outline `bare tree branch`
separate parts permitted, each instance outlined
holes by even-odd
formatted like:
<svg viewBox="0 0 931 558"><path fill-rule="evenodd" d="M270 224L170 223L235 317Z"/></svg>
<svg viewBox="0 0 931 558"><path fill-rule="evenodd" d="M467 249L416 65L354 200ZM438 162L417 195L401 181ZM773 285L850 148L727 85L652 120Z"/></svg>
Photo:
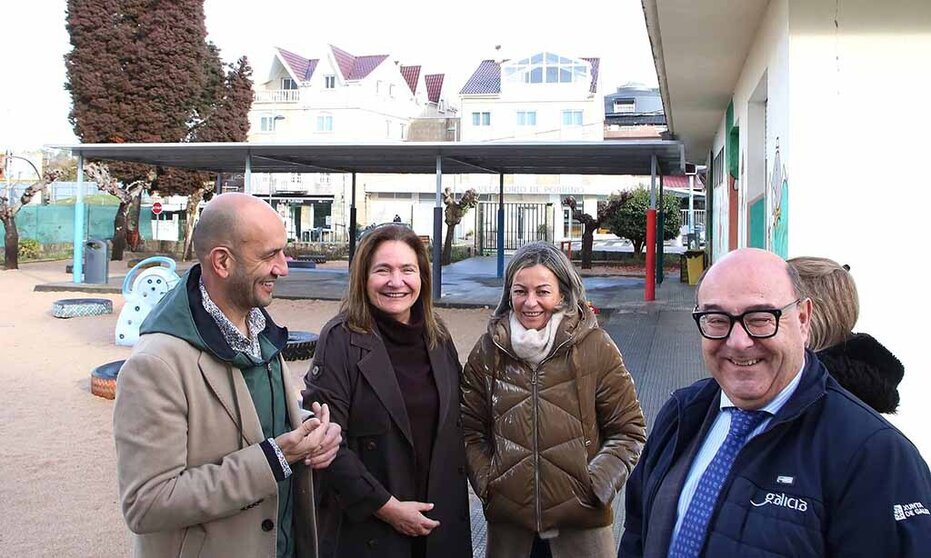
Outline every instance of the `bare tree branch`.
<svg viewBox="0 0 931 558"><path fill-rule="evenodd" d="M99 190L116 197L124 204L129 204L136 195L141 191L147 188L156 178L156 174L154 170L150 170L146 179L133 181L128 185L124 186L111 176L108 166L103 164L91 163L85 166L85 171L92 181L96 183Z"/></svg>

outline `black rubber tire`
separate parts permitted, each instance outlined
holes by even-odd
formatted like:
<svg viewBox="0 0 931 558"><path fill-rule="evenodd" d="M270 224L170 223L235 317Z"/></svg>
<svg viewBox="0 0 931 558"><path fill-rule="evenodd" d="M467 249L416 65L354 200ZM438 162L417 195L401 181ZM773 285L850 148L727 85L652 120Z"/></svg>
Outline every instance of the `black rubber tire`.
<svg viewBox="0 0 931 558"><path fill-rule="evenodd" d="M91 374L91 393L100 397L111 400L115 398L116 384L119 370L126 360L119 360L104 364L94 369Z"/></svg>
<svg viewBox="0 0 931 558"><path fill-rule="evenodd" d="M286 346L282 351L282 356L286 361L307 360L313 357L318 338L319 336L315 333L303 331L289 331L288 342Z"/></svg>
<svg viewBox="0 0 931 558"><path fill-rule="evenodd" d="M300 261L312 261L318 264L327 263L327 256L320 254L305 254L294 257L294 259Z"/></svg>
<svg viewBox="0 0 931 558"><path fill-rule="evenodd" d="M67 318L111 314L113 310L112 303L109 299L95 298L78 298L74 299L62 299L54 302L52 308L52 315L57 318Z"/></svg>

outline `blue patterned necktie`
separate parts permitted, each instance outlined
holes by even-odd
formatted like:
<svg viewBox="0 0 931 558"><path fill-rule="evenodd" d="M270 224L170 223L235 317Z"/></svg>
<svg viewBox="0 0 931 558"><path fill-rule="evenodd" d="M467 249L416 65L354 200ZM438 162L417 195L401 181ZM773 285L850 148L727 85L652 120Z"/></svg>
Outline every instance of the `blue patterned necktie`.
<svg viewBox="0 0 931 558"><path fill-rule="evenodd" d="M740 450L746 442L749 434L755 430L768 415L766 411L746 411L736 408L730 408L730 428L723 443L702 475L682 522L680 529L668 552L668 558L695 558L700 555L707 532L708 524L723 484Z"/></svg>

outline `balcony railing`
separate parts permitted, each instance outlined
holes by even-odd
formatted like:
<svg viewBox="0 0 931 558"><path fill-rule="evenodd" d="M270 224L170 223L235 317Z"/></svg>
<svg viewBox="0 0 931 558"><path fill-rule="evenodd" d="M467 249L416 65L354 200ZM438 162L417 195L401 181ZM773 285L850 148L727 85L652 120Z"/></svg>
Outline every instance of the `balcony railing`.
<svg viewBox="0 0 931 558"><path fill-rule="evenodd" d="M262 90L254 92L254 102L259 103L295 103L299 101L300 93L299 89L285 89L283 90Z"/></svg>
<svg viewBox="0 0 931 558"><path fill-rule="evenodd" d="M694 212L696 230L704 230L705 222L705 209L695 209ZM681 210L681 224L690 228L691 229L689 221L689 210L685 209Z"/></svg>

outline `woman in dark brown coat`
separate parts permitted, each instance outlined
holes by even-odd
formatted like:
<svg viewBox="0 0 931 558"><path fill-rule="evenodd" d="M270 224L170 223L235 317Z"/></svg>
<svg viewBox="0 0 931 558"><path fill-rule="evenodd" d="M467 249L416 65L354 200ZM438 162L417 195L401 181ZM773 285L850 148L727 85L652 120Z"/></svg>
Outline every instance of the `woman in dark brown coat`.
<svg viewBox="0 0 931 558"><path fill-rule="evenodd" d="M472 554L463 440L459 410L460 363L449 333L432 311L430 263L421 239L409 229L398 224L375 228L363 238L350 272L349 286L339 314L322 329L313 363L305 378L304 400L328 403L332 419L343 428L343 444L321 480L322 500L319 507L320 556L357 557L416 557L471 558Z"/></svg>
<svg viewBox="0 0 931 558"><path fill-rule="evenodd" d="M471 485L483 502L488 526L487 557L527 557L536 536L548 541L554 558L573 556L599 557L616 555L611 503L638 460L645 438L645 423L632 380L614 343L599 325L586 302L583 284L568 259L550 243L534 243L520 248L508 264L502 297L486 331L471 353L463 374L463 418Z"/></svg>

